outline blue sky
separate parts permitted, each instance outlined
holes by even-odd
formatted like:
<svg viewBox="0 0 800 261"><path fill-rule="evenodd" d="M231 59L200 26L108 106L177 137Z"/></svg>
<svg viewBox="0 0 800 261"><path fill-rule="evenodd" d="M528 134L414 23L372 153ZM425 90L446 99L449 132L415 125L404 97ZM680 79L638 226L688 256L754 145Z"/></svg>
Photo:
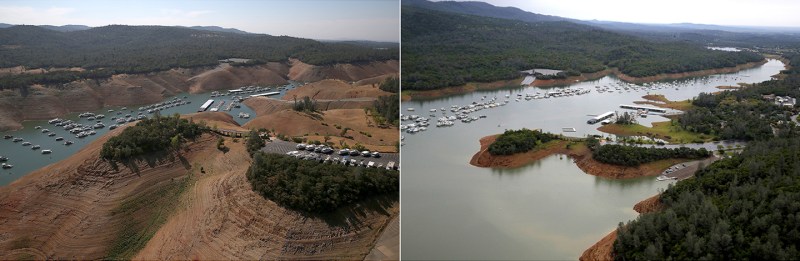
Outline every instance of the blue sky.
<svg viewBox="0 0 800 261"><path fill-rule="evenodd" d="M0 23L41 25L45 24L54 25L77 24L93 26L102 26L112 24L143 25L179 25L183 26L208 25L231 27L250 32L318 39L341 40L367 40L399 42L399 0L247 0L225 1L189 0L151 1L147 0L131 1L0 1Z"/></svg>
<svg viewBox="0 0 800 261"><path fill-rule="evenodd" d="M725 25L763 26L780 27L800 27L800 1L794 0L675 0L663 1L641 0L496 0L477 0L500 6L513 6L531 12L585 20L596 20L642 23L687 23Z"/></svg>

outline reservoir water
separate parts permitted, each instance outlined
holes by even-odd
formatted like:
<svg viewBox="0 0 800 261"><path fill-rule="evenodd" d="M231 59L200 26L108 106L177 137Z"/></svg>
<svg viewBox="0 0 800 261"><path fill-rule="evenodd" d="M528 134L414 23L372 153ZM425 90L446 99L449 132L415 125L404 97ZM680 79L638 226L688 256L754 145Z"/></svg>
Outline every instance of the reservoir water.
<svg viewBox="0 0 800 261"><path fill-rule="evenodd" d="M455 122L454 126L438 128L431 125L428 130L412 134L404 133L402 182L401 186L402 218L402 254L404 259L540 259L554 260L577 259L583 251L616 228L618 223L633 219L638 215L632 208L634 204L665 189L669 183L656 181L654 176L620 181L585 174L567 156L555 155L517 169L503 170L474 167L468 161L480 147L478 141L481 137L499 133L506 129L537 128L556 133L562 133L562 128L569 127L577 129L564 135L580 137L589 134L603 134L596 130L599 125L589 125L585 122L594 115L609 111L623 111L618 104L632 104L646 94L662 94L671 100L687 100L702 92L717 92L716 86L763 82L784 68L784 63L770 59L765 65L739 72L648 84L654 86L671 86L609 93L597 93L594 86L615 85L622 83L615 76L607 76L597 80L550 88L523 87L470 93L430 100L415 100L402 103L402 113L429 117L429 109L438 109L432 122L442 115L440 108L449 109L451 105L467 105L485 96L503 101L508 93L510 101L507 105L472 113L486 117L470 123ZM567 87L593 89L589 94L556 98L514 101L518 94L552 91ZM667 119L652 115L638 120L645 125Z"/></svg>
<svg viewBox="0 0 800 261"><path fill-rule="evenodd" d="M41 145L40 149L32 151L31 146L22 146L23 141L14 142L10 139L0 139L0 155L10 158L6 163L15 166L9 169L0 169L0 186L7 185L20 177L44 166L55 163L70 156L97 138L109 131L108 126L116 123L110 118L123 116L130 114L135 118L139 112L139 107L150 105L148 104L127 106L127 110L121 110L122 107L108 107L90 112L106 115L102 121L106 127L101 129L96 129L96 135L91 135L84 138L77 138L61 127L49 124L47 120L25 121L21 130L4 132L0 135L12 135L21 138L33 145ZM186 114L196 113L201 105L209 99L214 99L215 101L210 108L216 107L223 99L226 103L218 109L219 111L231 114L240 125L256 117L255 112L243 104L238 108L233 108L229 111L224 110L233 99L233 95L211 97L211 93L201 93L197 94L181 93L171 97L166 97L164 101L170 100L175 97L192 103L160 110L161 115L171 115L175 113ZM296 82L291 82L279 90L274 85L268 92L281 92L277 95L269 97L279 99L289 90L301 84ZM79 117L80 112L75 112L58 118L71 120L86 125L91 125L95 122ZM47 129L57 134L54 136L48 136L35 127L40 125L42 129ZM63 145L64 141L54 141L58 136L75 143L69 146ZM238 118L240 111L249 114L251 118ZM46 149L52 150L51 154L43 155L40 151ZM246 97L255 93L247 93L238 96ZM144 111L144 115L150 116L154 115ZM228 93L224 89L219 93Z"/></svg>

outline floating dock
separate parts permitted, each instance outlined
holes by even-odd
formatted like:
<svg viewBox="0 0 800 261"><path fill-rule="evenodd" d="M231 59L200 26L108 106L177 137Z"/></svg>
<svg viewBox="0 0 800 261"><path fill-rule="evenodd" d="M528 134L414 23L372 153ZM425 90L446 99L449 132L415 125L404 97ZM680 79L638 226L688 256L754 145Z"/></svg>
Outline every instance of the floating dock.
<svg viewBox="0 0 800 261"><path fill-rule="evenodd" d="M652 107L640 106L636 105L632 105L620 104L620 108L626 109L637 110L644 110L650 112L654 112L665 113L668 111L665 109Z"/></svg>
<svg viewBox="0 0 800 261"><path fill-rule="evenodd" d="M198 111L198 112L202 112L207 110L214 102L214 100L212 99L210 99L204 103L200 108Z"/></svg>
<svg viewBox="0 0 800 261"><path fill-rule="evenodd" d="M268 93L264 93L251 95L248 97L252 97L269 96L278 95L281 93L279 92L266 92Z"/></svg>
<svg viewBox="0 0 800 261"><path fill-rule="evenodd" d="M593 124L602 121L611 117L616 114L614 113L616 112L610 111L607 112L592 118L587 121L588 124Z"/></svg>

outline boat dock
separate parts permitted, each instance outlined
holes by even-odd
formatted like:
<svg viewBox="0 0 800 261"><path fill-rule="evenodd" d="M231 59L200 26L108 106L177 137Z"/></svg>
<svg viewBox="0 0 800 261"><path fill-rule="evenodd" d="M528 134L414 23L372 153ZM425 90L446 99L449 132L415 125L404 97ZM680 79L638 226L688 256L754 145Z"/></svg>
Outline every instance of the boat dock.
<svg viewBox="0 0 800 261"><path fill-rule="evenodd" d="M214 100L213 99L209 99L202 105L198 111L198 112L202 112L207 110L214 102Z"/></svg>
<svg viewBox="0 0 800 261"><path fill-rule="evenodd" d="M268 93L255 94L248 96L250 97L254 97L269 96L278 95L281 93L279 92L266 92Z"/></svg>
<svg viewBox="0 0 800 261"><path fill-rule="evenodd" d="M607 112L592 118L587 121L588 124L593 124L607 119L615 115L615 112L611 111L609 111Z"/></svg>
<svg viewBox="0 0 800 261"><path fill-rule="evenodd" d="M649 112L653 112L666 113L667 111L666 109L651 107L635 105L632 105L620 104L620 108L626 109L637 110L644 110Z"/></svg>

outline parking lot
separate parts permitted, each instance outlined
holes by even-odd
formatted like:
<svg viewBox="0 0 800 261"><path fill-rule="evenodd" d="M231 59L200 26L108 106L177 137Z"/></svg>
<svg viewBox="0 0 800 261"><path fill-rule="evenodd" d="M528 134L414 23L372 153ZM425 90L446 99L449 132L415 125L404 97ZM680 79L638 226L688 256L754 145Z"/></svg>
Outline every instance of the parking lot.
<svg viewBox="0 0 800 261"><path fill-rule="evenodd" d="M348 156L343 156L338 154L338 150L334 150L331 154L317 153L312 154L311 152L297 149L297 143L279 140L274 140L276 141L267 142L262 151L266 153L273 153L287 155L288 152L296 151L294 154L298 157L307 159L312 157L317 160L324 160L330 156L330 160L336 160L340 164L343 159L347 159L347 161L352 163L354 159L356 164L361 165L365 165L370 162L374 162L372 166L376 167L380 166L385 167L390 162L394 162L395 168L399 169L399 153L381 153L380 157Z"/></svg>

